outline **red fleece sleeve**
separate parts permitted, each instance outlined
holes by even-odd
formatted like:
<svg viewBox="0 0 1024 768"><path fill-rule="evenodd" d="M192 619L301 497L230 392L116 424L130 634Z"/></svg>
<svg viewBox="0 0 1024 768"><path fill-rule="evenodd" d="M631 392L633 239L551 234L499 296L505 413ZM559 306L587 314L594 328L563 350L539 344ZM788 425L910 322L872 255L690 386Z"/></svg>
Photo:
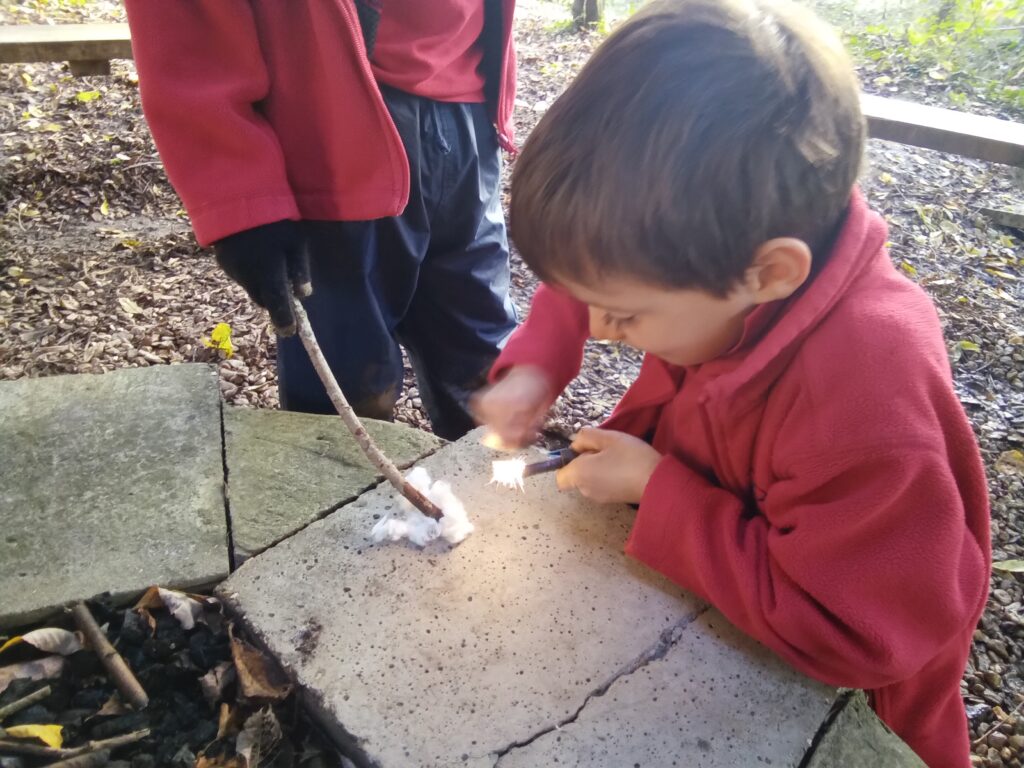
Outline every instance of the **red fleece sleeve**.
<svg viewBox="0 0 1024 768"><path fill-rule="evenodd" d="M251 5L247 0L217 0L213 2L183 2L172 0L125 0L144 111L168 175L190 215L197 239L204 245L254 226L284 219L298 219L299 211L287 179L283 154L275 133L255 106L267 95L271 81L262 56Z"/></svg>
<svg viewBox="0 0 1024 768"><path fill-rule="evenodd" d="M554 393L561 393L578 374L582 363L584 345L589 335L588 309L586 305L542 283L535 293L527 319L512 335L491 370L490 381L495 381L514 366L532 365L544 370L548 376Z"/></svg>
<svg viewBox="0 0 1024 768"><path fill-rule="evenodd" d="M808 459L798 473L769 487L759 510L749 510L741 499L715 485L673 457L665 456L648 485L625 551L715 605L732 622L805 673L833 685L874 689L911 676L971 621L986 593L984 554L966 527L958 488L943 457L927 446L916 445L897 450L879 450L846 460Z"/></svg>

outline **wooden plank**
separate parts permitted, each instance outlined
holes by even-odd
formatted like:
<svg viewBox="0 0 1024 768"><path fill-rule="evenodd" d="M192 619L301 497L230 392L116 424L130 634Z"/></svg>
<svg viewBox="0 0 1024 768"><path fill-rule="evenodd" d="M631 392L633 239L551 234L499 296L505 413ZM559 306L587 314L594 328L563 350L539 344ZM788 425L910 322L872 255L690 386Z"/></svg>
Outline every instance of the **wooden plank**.
<svg viewBox="0 0 1024 768"><path fill-rule="evenodd" d="M104 24L14 25L0 26L0 63L44 62L51 61L90 61L132 58L129 29L127 24L108 23Z"/></svg>
<svg viewBox="0 0 1024 768"><path fill-rule="evenodd" d="M1024 124L871 95L863 94L861 98L862 110L867 119L869 136L993 162L1024 167Z"/></svg>

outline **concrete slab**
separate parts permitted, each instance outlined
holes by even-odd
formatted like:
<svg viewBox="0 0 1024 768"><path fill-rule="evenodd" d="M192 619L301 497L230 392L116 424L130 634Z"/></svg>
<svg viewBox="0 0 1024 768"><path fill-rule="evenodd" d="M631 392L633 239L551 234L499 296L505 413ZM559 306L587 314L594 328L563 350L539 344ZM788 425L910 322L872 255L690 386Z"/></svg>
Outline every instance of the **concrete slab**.
<svg viewBox="0 0 1024 768"><path fill-rule="evenodd" d="M803 677L764 648L735 629L717 611L709 610L684 629L663 656L618 679L604 694L590 699L575 720L522 747L512 749L494 764L502 768L534 768L538 766L621 766L727 768L756 765L797 766L835 698L836 690ZM840 762L821 765L847 766Z"/></svg>
<svg viewBox="0 0 1024 768"><path fill-rule="evenodd" d="M845 768L928 768L911 748L882 723L870 708L863 692L844 692L833 718L824 731L804 768L834 768L839 765Z"/></svg>
<svg viewBox="0 0 1024 768"><path fill-rule="evenodd" d="M380 477L338 417L240 408L224 407L224 419L229 501L236 563L294 533L338 506L355 498L379 481ZM367 430L386 454L403 469L442 445L443 441L428 433L398 424L365 420Z"/></svg>
<svg viewBox="0 0 1024 768"><path fill-rule="evenodd" d="M220 397L215 369L204 365L182 365L123 370L102 375L78 375L0 382L0 560L6 578L0 579L0 626L9 627L39 619L64 603L109 591L124 598L153 584L188 586L213 583L227 575L228 561L220 429Z"/></svg>
<svg viewBox="0 0 1024 768"><path fill-rule="evenodd" d="M621 554L634 514L628 507L604 507L555 492L552 475L529 479L525 495L488 486L493 453L478 445L476 433L422 461L434 476L449 480L470 511L478 530L454 550L437 541L421 551L407 545L372 545L367 537L374 521L395 504L390 489L381 486L244 564L217 591L302 685L314 712L360 766L491 766L515 759L519 764L546 765L549 761L530 757L531 741L574 764L620 766L629 746L649 736L651 756L669 742L642 724L644 717L665 723L686 712L691 730L673 730L674 745L717 754L761 755L777 764L804 749L828 710L829 691L792 673L710 617L697 619L708 607ZM605 747L581 754L547 742L545 735L570 722L574 732L605 739ZM630 728L619 728L617 715L607 703L631 700ZM732 712L734 728L707 728L712 715ZM645 688L658 697L642 703L628 694ZM754 696L739 693L746 685Z"/></svg>

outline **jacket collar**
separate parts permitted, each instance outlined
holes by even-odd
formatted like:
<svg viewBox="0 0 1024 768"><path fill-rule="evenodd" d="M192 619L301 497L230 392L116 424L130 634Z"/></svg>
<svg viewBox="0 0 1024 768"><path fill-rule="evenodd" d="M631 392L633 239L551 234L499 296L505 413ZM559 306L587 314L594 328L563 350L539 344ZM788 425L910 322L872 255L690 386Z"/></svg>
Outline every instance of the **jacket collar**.
<svg viewBox="0 0 1024 768"><path fill-rule="evenodd" d="M748 318L743 337L764 333L745 353L740 364L715 380L709 387L708 397L728 397L732 405L740 405L747 395L759 396L761 388L747 386L757 382L762 374L775 368L775 363L788 359L787 352L818 326L854 283L876 260L885 256L884 245L887 235L887 227L881 216L869 208L860 190L854 188L845 221L824 266L814 279L789 300L760 308Z"/></svg>

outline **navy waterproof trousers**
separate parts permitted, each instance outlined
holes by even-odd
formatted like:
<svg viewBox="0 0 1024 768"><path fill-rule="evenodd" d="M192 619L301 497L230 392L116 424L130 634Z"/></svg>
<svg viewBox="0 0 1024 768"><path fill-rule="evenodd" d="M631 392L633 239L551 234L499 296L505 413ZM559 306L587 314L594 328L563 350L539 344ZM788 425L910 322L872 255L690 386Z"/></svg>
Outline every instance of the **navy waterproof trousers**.
<svg viewBox="0 0 1024 768"><path fill-rule="evenodd" d="M415 372L421 397L437 435L455 440L474 426L466 406L469 395L484 383L487 372L516 323L516 313L509 296L509 252L500 196L500 148L484 104L442 103L382 87L387 104L405 146L410 165L411 188L408 206L400 217L358 222L303 221L310 254L313 295L303 302L323 351L347 398L360 415L389 420L404 382L400 343L407 351ZM279 391L282 409L314 413L335 412L297 336L278 340Z"/></svg>

